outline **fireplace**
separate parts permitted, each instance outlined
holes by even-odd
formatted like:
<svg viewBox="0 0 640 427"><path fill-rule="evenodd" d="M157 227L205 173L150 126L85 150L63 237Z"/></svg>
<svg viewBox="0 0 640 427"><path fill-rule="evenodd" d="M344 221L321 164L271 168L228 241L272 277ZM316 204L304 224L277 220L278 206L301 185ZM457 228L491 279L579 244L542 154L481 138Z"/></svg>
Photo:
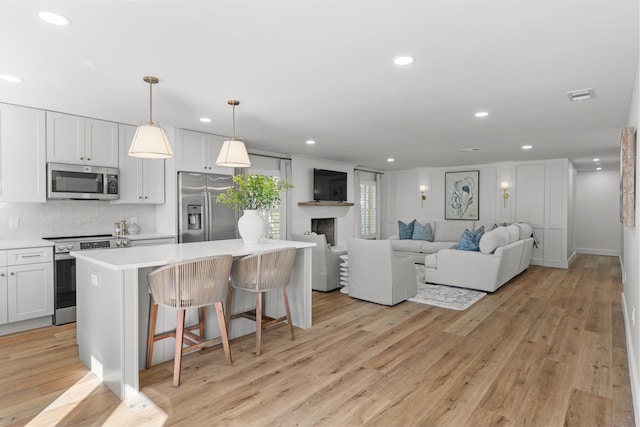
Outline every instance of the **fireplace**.
<svg viewBox="0 0 640 427"><path fill-rule="evenodd" d="M335 246L336 242L335 226L336 218L311 218L311 231L320 234L324 234L326 237L327 243L332 246Z"/></svg>

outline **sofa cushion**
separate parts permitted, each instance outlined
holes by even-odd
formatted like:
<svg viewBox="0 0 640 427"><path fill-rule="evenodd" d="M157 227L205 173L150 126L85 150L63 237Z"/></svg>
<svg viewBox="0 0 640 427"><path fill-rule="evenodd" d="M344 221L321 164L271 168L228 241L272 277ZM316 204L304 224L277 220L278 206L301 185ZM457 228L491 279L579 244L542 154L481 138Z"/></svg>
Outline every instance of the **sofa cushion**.
<svg viewBox="0 0 640 427"><path fill-rule="evenodd" d="M493 221L489 221L481 222L478 221L474 222L474 230L476 230L480 228L480 227L484 227L484 232L488 232L498 227L498 225Z"/></svg>
<svg viewBox="0 0 640 427"><path fill-rule="evenodd" d="M412 238L414 240L418 240L433 241L433 236L432 229L430 223L426 223L425 225L422 225L416 221L414 225L413 233Z"/></svg>
<svg viewBox="0 0 640 427"><path fill-rule="evenodd" d="M406 240L390 240L392 250L397 251L409 252L413 252L420 253L421 251L422 244L426 242L418 240L404 239Z"/></svg>
<svg viewBox="0 0 640 427"><path fill-rule="evenodd" d="M532 228L529 224L525 223L517 223L515 224L519 229L519 239L522 240L528 238L532 236Z"/></svg>
<svg viewBox="0 0 640 427"><path fill-rule="evenodd" d="M426 268L437 268L437 253L433 253L425 256L425 262L424 264Z"/></svg>
<svg viewBox="0 0 640 427"><path fill-rule="evenodd" d="M490 254L494 252L498 247L506 245L509 243L509 233L505 227L499 227L495 229L484 234L481 238L479 244L479 251L485 254Z"/></svg>
<svg viewBox="0 0 640 427"><path fill-rule="evenodd" d="M519 227L514 224L512 224L506 227L506 228L509 234L509 243L512 243L518 240L520 235L520 231Z"/></svg>
<svg viewBox="0 0 640 427"><path fill-rule="evenodd" d="M410 222L411 223L406 224L398 219L399 237L399 239L403 240L404 239L412 239L414 227L416 221L415 219Z"/></svg>
<svg viewBox="0 0 640 427"><path fill-rule="evenodd" d="M473 230L473 221L447 220L439 220L434 223L435 227L434 234L434 241L457 242L460 238L465 229Z"/></svg>
<svg viewBox="0 0 640 427"><path fill-rule="evenodd" d="M474 251L479 251L479 242L481 238L484 233L484 228L483 226L478 229L471 231L467 229L464 231L458 243L455 248L459 250Z"/></svg>

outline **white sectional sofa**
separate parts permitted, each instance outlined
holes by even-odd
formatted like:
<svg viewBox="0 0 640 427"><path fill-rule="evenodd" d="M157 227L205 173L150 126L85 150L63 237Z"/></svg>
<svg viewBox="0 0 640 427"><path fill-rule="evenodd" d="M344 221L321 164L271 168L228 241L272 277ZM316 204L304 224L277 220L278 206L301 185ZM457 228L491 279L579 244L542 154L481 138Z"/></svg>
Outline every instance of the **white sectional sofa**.
<svg viewBox="0 0 640 427"><path fill-rule="evenodd" d="M534 240L531 236L531 227L526 224L514 225L507 227L499 227L486 233L480 240L480 251L468 251L452 249L444 249L432 254L425 256L425 282L482 290L489 292L493 292L510 280L528 268L532 256Z"/></svg>
<svg viewBox="0 0 640 427"><path fill-rule="evenodd" d="M432 254L444 249L449 249L454 247L458 242L465 229L473 230L475 226L479 227L485 225L486 230L494 226L492 222L488 227L484 223L462 220L448 220L425 221L417 220L417 222L423 225L427 223L431 224L433 235L433 241L406 239L400 240L398 236L391 236L391 246L394 254L401 255L410 255L415 263L424 263L425 255Z"/></svg>

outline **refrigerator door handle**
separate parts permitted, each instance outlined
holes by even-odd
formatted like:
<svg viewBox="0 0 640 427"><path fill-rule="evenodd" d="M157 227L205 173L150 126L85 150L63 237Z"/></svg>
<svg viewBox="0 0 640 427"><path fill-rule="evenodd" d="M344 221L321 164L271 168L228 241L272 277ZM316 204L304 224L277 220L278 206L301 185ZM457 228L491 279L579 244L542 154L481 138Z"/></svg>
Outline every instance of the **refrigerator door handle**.
<svg viewBox="0 0 640 427"><path fill-rule="evenodd" d="M204 232L204 241L208 241L212 239L210 239L210 194L205 191L203 196L204 196L204 210L203 214Z"/></svg>

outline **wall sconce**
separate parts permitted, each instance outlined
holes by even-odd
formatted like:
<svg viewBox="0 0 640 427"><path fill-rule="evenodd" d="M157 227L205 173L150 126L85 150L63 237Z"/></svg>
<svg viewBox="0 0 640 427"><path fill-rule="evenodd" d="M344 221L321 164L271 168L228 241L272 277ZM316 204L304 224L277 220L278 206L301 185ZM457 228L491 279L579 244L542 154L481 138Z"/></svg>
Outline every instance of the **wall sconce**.
<svg viewBox="0 0 640 427"><path fill-rule="evenodd" d="M506 202L509 197L509 193L507 192L509 188L509 183L507 182L502 182L501 185L501 187L503 191L504 206L506 209Z"/></svg>
<svg viewBox="0 0 640 427"><path fill-rule="evenodd" d="M419 190L421 193L421 207L424 207L424 202L426 199L426 186L424 185L420 185Z"/></svg>

